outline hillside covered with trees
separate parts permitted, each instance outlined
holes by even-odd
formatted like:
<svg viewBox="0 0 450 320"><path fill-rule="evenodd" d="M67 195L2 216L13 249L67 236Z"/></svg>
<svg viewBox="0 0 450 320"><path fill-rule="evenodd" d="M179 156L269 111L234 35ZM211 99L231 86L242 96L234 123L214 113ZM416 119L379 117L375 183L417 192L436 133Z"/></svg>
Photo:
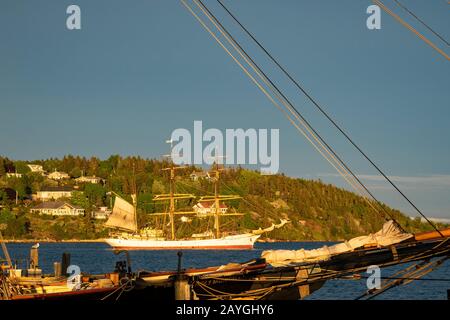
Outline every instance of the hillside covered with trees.
<svg viewBox="0 0 450 320"><path fill-rule="evenodd" d="M152 216L152 213L164 211L165 206L152 201L154 195L168 192L168 180L166 171L161 170L169 164L164 161L114 155L105 160L101 160L95 157L87 158L68 155L63 158L32 161L13 161L0 156L0 222L6 229L2 232L6 238L25 239L95 239L107 236L108 232L103 226L103 221L94 220L90 214L94 208L102 206L111 206L113 200L109 192L111 190L128 200L135 187L138 195L138 218L141 226L158 224L164 226L165 222ZM279 222L281 218L289 219L290 223L266 235L265 237L279 240L339 240L378 231L385 220L382 212L375 212L362 197L343 189L318 181L287 177L282 174L268 176L240 168L230 168L222 172L221 185L221 194L238 194L243 198L228 203L231 210L244 214L240 217L223 218L223 231L263 228ZM85 217L58 217L38 215L29 211L36 204L31 195L45 187L61 185L75 187L72 198L65 200L85 209ZM176 182L177 192L193 194L197 196L213 194L213 185L209 179L192 179L191 173L201 170L193 166L178 171ZM419 219L412 220L398 211L385 206L386 210L408 231L415 232L429 229L427 225L421 223ZM178 237L186 236L198 229L203 229L211 225L208 219L192 219L189 223L177 221L179 227L177 233ZM52 180L44 175L31 171L27 164L39 164L47 172L59 171L68 173L69 178L57 181ZM98 184L87 183L77 184L74 179L83 175L100 177L105 182ZM189 210L195 204L195 200L178 202L179 209ZM20 175L13 176L6 173L16 173Z"/></svg>

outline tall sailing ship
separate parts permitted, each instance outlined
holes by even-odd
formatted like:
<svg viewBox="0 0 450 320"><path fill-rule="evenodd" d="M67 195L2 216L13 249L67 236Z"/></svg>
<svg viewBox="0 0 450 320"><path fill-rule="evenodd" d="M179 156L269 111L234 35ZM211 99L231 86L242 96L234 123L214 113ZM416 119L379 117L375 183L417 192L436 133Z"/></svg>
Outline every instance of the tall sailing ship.
<svg viewBox="0 0 450 320"><path fill-rule="evenodd" d="M214 186L214 196L201 196L194 211L176 211L176 204L181 200L191 200L197 198L193 194L175 193L175 181L176 171L185 168L172 165L162 170L169 172L169 193L155 195L152 201L168 203L168 212L152 213L152 217L163 217L164 222L169 218L168 224L163 223L163 228L138 228L136 209L137 199L136 194L132 195L133 205L116 194L113 210L105 225L115 230L112 236L104 241L116 250L149 250L190 249L218 249L222 250L237 249L252 249L258 238L264 233L281 227L289 221L282 219L278 225L272 224L269 228L253 230L243 233L236 233L222 232L221 227L222 217L232 217L242 216L242 213L232 212L226 212L224 202L239 199L238 195L219 195L220 176L222 169L218 165L210 172ZM188 222L195 218L203 219L210 217L214 218L214 228L200 233L194 233L185 238L177 238L176 234L177 226L177 220Z"/></svg>

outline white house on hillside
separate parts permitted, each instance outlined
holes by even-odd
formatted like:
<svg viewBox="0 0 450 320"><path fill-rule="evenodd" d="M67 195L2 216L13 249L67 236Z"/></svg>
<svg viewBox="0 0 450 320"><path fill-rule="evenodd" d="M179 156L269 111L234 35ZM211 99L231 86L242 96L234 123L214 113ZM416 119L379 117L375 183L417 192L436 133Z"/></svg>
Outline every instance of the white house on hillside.
<svg viewBox="0 0 450 320"><path fill-rule="evenodd" d="M85 211L83 208L64 202L58 201L52 202L45 202L38 205L30 209L30 212L34 213L58 216L76 216L83 215Z"/></svg>
<svg viewBox="0 0 450 320"><path fill-rule="evenodd" d="M64 172L59 172L55 170L55 171L49 174L48 177L50 179L57 180L68 179L70 178L68 174Z"/></svg>
<svg viewBox="0 0 450 320"><path fill-rule="evenodd" d="M211 178L208 172L200 171L196 171L198 172L192 172L190 175L190 179L193 181L197 181L201 179L210 180L211 180Z"/></svg>
<svg viewBox="0 0 450 320"><path fill-rule="evenodd" d="M74 180L78 183L90 183L97 184L101 182L102 180L103 179L95 176L82 176Z"/></svg>
<svg viewBox="0 0 450 320"><path fill-rule="evenodd" d="M216 212L216 208L215 201L213 200L211 201L200 201L195 205L193 207L194 212L196 212L198 216L204 215L213 214ZM228 208L224 203L220 203L219 206L219 212L223 214L227 212Z"/></svg>
<svg viewBox="0 0 450 320"><path fill-rule="evenodd" d="M107 219L111 213L113 211L107 208L109 207L103 206L101 207L100 207L96 210L92 212L91 217L97 219Z"/></svg>
<svg viewBox="0 0 450 320"><path fill-rule="evenodd" d="M73 189L72 187L66 186L57 186L53 187L43 187L42 189L32 196L33 200L38 201L44 201L57 200L61 198L68 198L72 197Z"/></svg>
<svg viewBox="0 0 450 320"><path fill-rule="evenodd" d="M26 165L30 168L31 172L37 173L41 173L39 174L44 175L45 172L42 165L32 164L30 164Z"/></svg>
<svg viewBox="0 0 450 320"><path fill-rule="evenodd" d="M6 176L9 178L21 178L22 176L22 174L14 172L15 173L6 173Z"/></svg>

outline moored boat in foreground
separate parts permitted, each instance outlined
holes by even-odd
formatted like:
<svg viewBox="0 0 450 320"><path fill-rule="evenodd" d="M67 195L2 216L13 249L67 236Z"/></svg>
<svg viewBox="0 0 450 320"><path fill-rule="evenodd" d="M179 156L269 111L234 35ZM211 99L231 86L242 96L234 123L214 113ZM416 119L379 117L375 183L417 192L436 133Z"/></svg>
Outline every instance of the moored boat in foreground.
<svg viewBox="0 0 450 320"><path fill-rule="evenodd" d="M359 298L371 298L395 286L403 285L420 278L442 265L450 256L450 229L416 234L410 234L398 231L393 222L389 220L378 233L351 239L333 246L311 250L277 251L264 251L262 257L243 263L229 263L225 265L191 269L181 269L181 251L178 270L170 271L146 271L132 272L130 260L117 262L114 272L98 275L82 275L77 286L70 285L67 277L20 277L0 275L0 299L9 300L140 300L149 301L192 300L287 300L304 299L318 290L330 279L361 279L361 273L366 272L368 267L376 265L380 268L406 264L405 269L385 278L380 288L376 288L363 293Z"/></svg>

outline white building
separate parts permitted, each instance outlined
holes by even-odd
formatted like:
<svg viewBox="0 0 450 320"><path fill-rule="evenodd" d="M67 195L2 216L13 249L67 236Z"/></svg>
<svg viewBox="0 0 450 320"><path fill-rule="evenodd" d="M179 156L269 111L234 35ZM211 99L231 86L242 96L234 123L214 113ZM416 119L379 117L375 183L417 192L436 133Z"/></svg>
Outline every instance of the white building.
<svg viewBox="0 0 450 320"><path fill-rule="evenodd" d="M41 173L39 174L44 175L45 172L42 165L30 164L26 165L30 168L31 172L36 173Z"/></svg>
<svg viewBox="0 0 450 320"><path fill-rule="evenodd" d="M101 206L103 207L100 207L95 211L91 213L92 218L99 219L106 219L108 218L112 211L105 206Z"/></svg>
<svg viewBox="0 0 450 320"><path fill-rule="evenodd" d="M193 181L197 181L201 179L210 180L211 180L211 178L208 172L200 171L196 172L192 172L190 175L190 179Z"/></svg>
<svg viewBox="0 0 450 320"><path fill-rule="evenodd" d="M195 205L193 207L194 212L196 212L198 216L205 215L214 214L216 211L216 205L214 200L210 201L200 201ZM223 214L227 212L228 208L224 203L220 203L219 206L219 212Z"/></svg>
<svg viewBox="0 0 450 320"><path fill-rule="evenodd" d="M29 210L33 213L37 213L41 215L43 214L57 216L76 216L83 215L85 211L83 208L64 202L58 201L52 202L45 202L37 205Z"/></svg>
<svg viewBox="0 0 450 320"><path fill-rule="evenodd" d="M101 178L94 176L82 176L74 180L78 183L90 183L97 184L101 182L102 182L102 178Z"/></svg>
<svg viewBox="0 0 450 320"><path fill-rule="evenodd" d="M47 176L49 179L56 180L68 179L70 178L68 174L64 172L59 172L55 170L55 171L51 173Z"/></svg>
<svg viewBox="0 0 450 320"><path fill-rule="evenodd" d="M6 176L9 178L21 178L22 176L22 174L14 172L15 173L6 173Z"/></svg>
<svg viewBox="0 0 450 320"><path fill-rule="evenodd" d="M38 201L44 201L57 200L61 198L71 198L72 196L73 191L74 191L72 187L64 186L57 186L55 187L43 187L42 189L32 196L33 200Z"/></svg>

